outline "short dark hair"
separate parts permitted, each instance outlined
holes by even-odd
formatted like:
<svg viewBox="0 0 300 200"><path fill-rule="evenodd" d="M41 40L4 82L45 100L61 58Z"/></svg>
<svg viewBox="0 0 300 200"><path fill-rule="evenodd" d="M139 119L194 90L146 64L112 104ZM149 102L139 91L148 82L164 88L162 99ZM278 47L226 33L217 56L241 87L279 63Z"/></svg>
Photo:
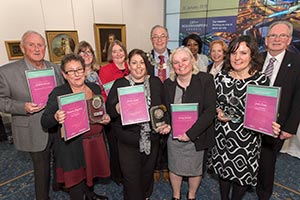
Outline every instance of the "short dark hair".
<svg viewBox="0 0 300 200"><path fill-rule="evenodd" d="M239 47L242 42L245 42L247 47L250 49L251 55L250 68L248 73L251 74L252 74L256 71L260 71L262 69L263 61L262 57L259 53L257 42L252 36L247 35L243 35L235 38L230 42L228 48L228 52L226 56L225 63L225 69L229 70L232 69L233 69L230 62L230 58L231 54L235 53Z"/></svg>
<svg viewBox="0 0 300 200"><path fill-rule="evenodd" d="M85 63L83 58L79 55L72 53L70 54L68 54L63 57L61 63L60 67L63 72L65 72L65 68L66 64L72 61L79 61L81 64L84 70L85 68Z"/></svg>
<svg viewBox="0 0 300 200"><path fill-rule="evenodd" d="M142 58L146 66L147 72L150 70L148 70L151 65L148 59L146 54L143 50L139 49L133 49L133 51L132 49L128 55L128 62L130 66L130 62L133 56L136 55L140 55Z"/></svg>
<svg viewBox="0 0 300 200"><path fill-rule="evenodd" d="M191 40L195 40L198 44L199 48L198 52L200 55L202 51L202 47L203 43L200 37L196 34L191 34L187 36L183 39L182 44L183 46L187 46L188 40L193 39Z"/></svg>

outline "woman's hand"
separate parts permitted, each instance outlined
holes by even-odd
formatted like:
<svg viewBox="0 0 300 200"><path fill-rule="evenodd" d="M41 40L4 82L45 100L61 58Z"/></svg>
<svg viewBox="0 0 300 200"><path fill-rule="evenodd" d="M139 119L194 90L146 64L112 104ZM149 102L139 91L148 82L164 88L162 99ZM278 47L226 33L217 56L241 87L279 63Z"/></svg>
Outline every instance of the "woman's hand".
<svg viewBox="0 0 300 200"><path fill-rule="evenodd" d="M157 132L159 132L161 134L166 134L170 133L171 129L171 126L168 124L164 124L162 125L157 128Z"/></svg>
<svg viewBox="0 0 300 200"><path fill-rule="evenodd" d="M120 106L118 102L115 107L116 110L119 115L120 113Z"/></svg>
<svg viewBox="0 0 300 200"><path fill-rule="evenodd" d="M217 118L219 121L226 122L230 121L230 119L226 117L225 116L224 112L222 112L224 111L219 108L217 108Z"/></svg>
<svg viewBox="0 0 300 200"><path fill-rule="evenodd" d="M278 136L279 136L281 131L280 126L281 125L275 122L272 122L272 127L274 135L274 138L278 138Z"/></svg>
<svg viewBox="0 0 300 200"><path fill-rule="evenodd" d="M61 110L57 110L54 116L55 120L60 124L63 124L66 117L65 112L66 111Z"/></svg>
<svg viewBox="0 0 300 200"><path fill-rule="evenodd" d="M185 132L183 135L181 135L177 138L179 141L186 142L190 141L190 139L186 134Z"/></svg>
<svg viewBox="0 0 300 200"><path fill-rule="evenodd" d="M102 124L107 125L111 120L109 115L108 114L104 114L100 122Z"/></svg>

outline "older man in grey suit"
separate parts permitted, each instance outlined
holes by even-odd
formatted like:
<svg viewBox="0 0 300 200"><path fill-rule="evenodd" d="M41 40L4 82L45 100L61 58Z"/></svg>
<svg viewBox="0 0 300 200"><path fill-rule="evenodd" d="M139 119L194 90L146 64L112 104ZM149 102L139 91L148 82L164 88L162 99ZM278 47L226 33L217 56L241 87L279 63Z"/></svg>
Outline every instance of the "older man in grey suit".
<svg viewBox="0 0 300 200"><path fill-rule="evenodd" d="M0 112L10 113L12 116L12 132L15 146L17 150L29 152L33 162L35 182L35 191L37 200L44 200L49 199L50 166L50 148L54 134L48 134L48 130L43 130L40 121L44 107L36 104L32 102L29 90L25 73L26 70L44 69L52 67L54 68L56 79L58 85L62 84L64 80L61 75L59 68L52 63L44 60L46 47L45 40L42 35L34 31L27 31L22 37L20 46L25 58L14 63L10 63L0 67Z"/></svg>

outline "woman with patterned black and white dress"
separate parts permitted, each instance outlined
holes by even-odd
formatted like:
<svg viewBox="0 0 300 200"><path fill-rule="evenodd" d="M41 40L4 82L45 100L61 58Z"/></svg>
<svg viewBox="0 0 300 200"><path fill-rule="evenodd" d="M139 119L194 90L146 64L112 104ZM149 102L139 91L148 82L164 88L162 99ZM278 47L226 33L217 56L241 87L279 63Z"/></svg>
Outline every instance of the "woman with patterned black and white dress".
<svg viewBox="0 0 300 200"><path fill-rule="evenodd" d="M232 200L241 200L249 186L255 186L257 182L258 165L258 161L260 157L261 143L261 135L257 132L243 128L243 118L245 111L245 107L246 89L248 84L261 85L268 85L269 79L263 74L259 72L262 65L259 55L257 45L255 40L248 36L241 36L233 40L229 45L228 54L225 61L225 66L226 70L221 71L215 79L217 94L217 112L215 146L212 148L211 155L208 162L210 167L219 177L221 200L231 199ZM273 121L273 130L276 135L279 133L280 125ZM229 193L232 186L232 191L230 198Z"/></svg>

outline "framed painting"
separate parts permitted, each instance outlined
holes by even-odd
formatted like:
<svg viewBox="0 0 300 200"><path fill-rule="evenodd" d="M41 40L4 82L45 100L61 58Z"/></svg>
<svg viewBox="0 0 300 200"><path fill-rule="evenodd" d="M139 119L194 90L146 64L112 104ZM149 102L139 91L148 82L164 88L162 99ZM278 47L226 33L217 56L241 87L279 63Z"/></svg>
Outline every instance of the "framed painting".
<svg viewBox="0 0 300 200"><path fill-rule="evenodd" d="M98 60L102 66L108 62L107 55L108 57L108 50L110 43L114 41L114 40L118 40L122 42L125 47L126 45L126 29L125 24L94 24L95 43L97 56Z"/></svg>
<svg viewBox="0 0 300 200"><path fill-rule="evenodd" d="M46 31L46 35L49 52L50 61L54 62L55 63L60 63L60 62L64 55L68 54L73 52L75 48L75 45L78 44L78 36L77 31Z"/></svg>
<svg viewBox="0 0 300 200"><path fill-rule="evenodd" d="M5 44L8 57L9 60L18 60L23 58L23 54L20 47L20 40L16 40L12 41L5 41Z"/></svg>

